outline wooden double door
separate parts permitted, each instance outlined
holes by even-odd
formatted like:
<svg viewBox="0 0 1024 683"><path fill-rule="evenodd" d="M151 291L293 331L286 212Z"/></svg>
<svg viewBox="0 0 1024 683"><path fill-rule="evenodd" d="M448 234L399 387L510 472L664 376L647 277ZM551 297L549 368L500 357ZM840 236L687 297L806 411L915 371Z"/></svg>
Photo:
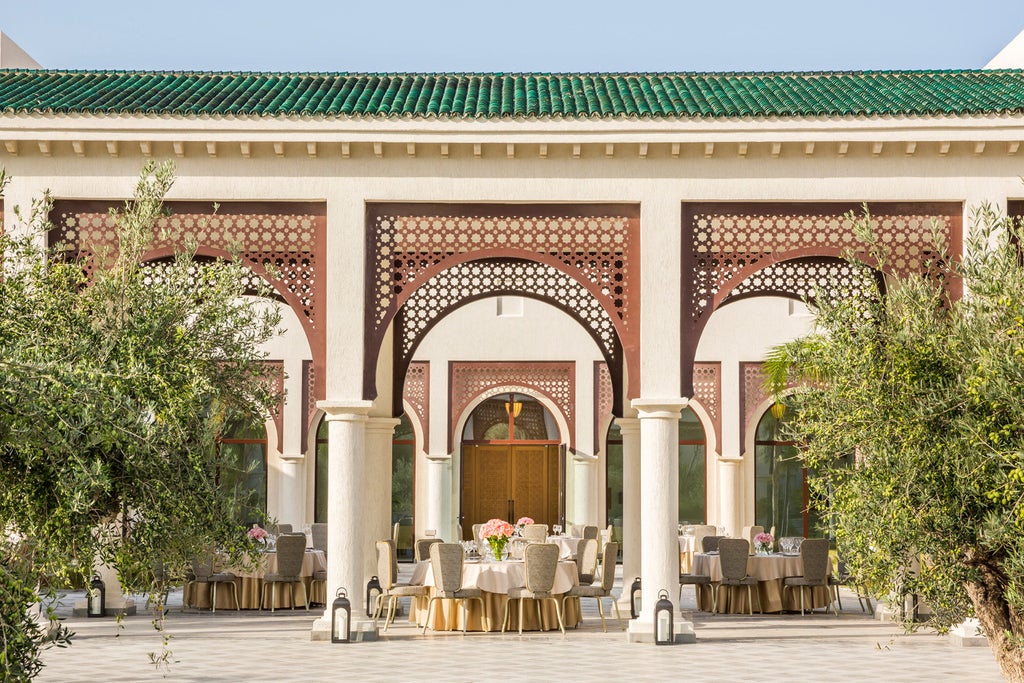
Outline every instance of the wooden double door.
<svg viewBox="0 0 1024 683"><path fill-rule="evenodd" d="M560 465L560 446L556 444L464 444L462 467L462 522L464 539L472 539L472 524L484 523L494 517L514 523L521 517L530 517L536 522L551 525L559 523L562 503L562 471Z"/></svg>

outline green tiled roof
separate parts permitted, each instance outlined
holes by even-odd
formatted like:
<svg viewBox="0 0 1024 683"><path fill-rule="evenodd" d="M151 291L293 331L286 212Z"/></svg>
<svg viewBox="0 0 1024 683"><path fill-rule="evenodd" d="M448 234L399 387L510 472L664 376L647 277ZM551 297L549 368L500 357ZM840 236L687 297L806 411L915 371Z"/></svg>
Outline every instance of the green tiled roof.
<svg viewBox="0 0 1024 683"><path fill-rule="evenodd" d="M544 74L465 73L441 74L271 73L199 73L9 70L0 72L0 112L20 112L234 116L302 116L443 117L447 118L628 117L677 118L700 117L913 116L1024 113L1024 70L760 73Z"/></svg>

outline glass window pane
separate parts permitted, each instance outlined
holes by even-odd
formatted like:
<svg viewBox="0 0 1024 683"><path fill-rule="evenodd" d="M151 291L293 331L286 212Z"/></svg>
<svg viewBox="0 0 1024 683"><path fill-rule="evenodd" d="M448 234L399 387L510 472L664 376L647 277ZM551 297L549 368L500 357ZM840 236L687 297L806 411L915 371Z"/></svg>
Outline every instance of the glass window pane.
<svg viewBox="0 0 1024 683"><path fill-rule="evenodd" d="M622 481L623 471L623 451L620 428L613 424L609 430L606 445L606 480L607 524L613 525L615 538L619 540L621 553L623 534L623 485Z"/></svg>
<svg viewBox="0 0 1024 683"><path fill-rule="evenodd" d="M328 522L327 513L329 454L326 431L326 420L321 420L321 424L315 449L315 474L314 522ZM322 439L320 437L321 431L325 432Z"/></svg>

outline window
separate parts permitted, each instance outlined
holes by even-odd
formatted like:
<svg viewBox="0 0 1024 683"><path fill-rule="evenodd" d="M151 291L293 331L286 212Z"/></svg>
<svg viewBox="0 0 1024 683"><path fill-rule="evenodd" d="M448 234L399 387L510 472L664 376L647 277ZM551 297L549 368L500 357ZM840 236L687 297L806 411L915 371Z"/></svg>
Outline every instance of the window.
<svg viewBox="0 0 1024 683"><path fill-rule="evenodd" d="M392 445L392 481L391 504L392 524L399 523L400 529L396 551L400 557L413 558L415 459L415 436L411 422L407 415L403 415L394 433Z"/></svg>
<svg viewBox="0 0 1024 683"><path fill-rule="evenodd" d="M796 443L781 436L785 421L792 415L789 411L779 420L768 409L759 421L755 435L755 523L767 529L776 527L776 537L793 536L811 536L818 526L818 514L809 507L806 480L807 472L802 463Z"/></svg>
<svg viewBox="0 0 1024 683"><path fill-rule="evenodd" d="M265 426L260 422L243 415L229 415L226 419L219 441L219 460L216 476L219 487L232 489L239 502L239 521L247 525L262 521L266 513L267 499L267 439Z"/></svg>
<svg viewBox="0 0 1024 683"><path fill-rule="evenodd" d="M679 421L678 462L679 500L678 505L678 521L682 524L703 524L706 519L706 444L704 430L698 417L691 408L684 408Z"/></svg>
<svg viewBox="0 0 1024 683"><path fill-rule="evenodd" d="M320 523L327 523L328 475L328 428L327 421L321 417L316 434L315 451L314 494L314 521Z"/></svg>

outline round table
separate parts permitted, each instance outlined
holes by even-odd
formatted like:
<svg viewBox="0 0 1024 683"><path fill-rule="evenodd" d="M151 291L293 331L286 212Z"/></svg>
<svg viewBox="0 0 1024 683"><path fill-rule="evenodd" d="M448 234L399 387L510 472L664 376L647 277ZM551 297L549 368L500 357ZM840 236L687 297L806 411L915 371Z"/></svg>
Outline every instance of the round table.
<svg viewBox="0 0 1024 683"><path fill-rule="evenodd" d="M468 600L467 631L500 631L509 588L525 585L525 562L509 560L501 562L465 562L463 566L463 588L481 588L485 608L482 614L478 601ZM432 622L428 626L435 630L461 630L462 605L456 606L454 601L444 600L435 604ZM524 630L550 630L558 628L557 615L554 606L548 601L542 601L542 624L537 624L535 607L531 604L524 605ZM578 583L576 563L572 561L559 561L552 590L556 597L567 592ZM431 562L423 561L416 565L410 583L416 585L434 586ZM412 599L410 621L420 624L426 616L428 599ZM567 601L563 621L566 626L576 625L581 621L576 601ZM511 610L509 628L518 629L517 610Z"/></svg>
<svg viewBox="0 0 1024 683"><path fill-rule="evenodd" d="M763 612L800 611L800 595L797 589L789 590L783 597L783 582L786 577L802 576L803 572L802 560L799 555L772 554L765 556L752 555L748 557L747 572L758 579L757 591L759 600L755 602L755 609L759 604ZM705 574L711 577L712 582L719 582L722 578L719 554L694 553L692 574ZM727 590L718 592L718 612L733 613L747 613L746 590ZM805 603L809 609L828 606L832 599L830 587L812 587L809 606ZM700 609L711 611L710 591L698 591ZM827 571L831 573L831 562Z"/></svg>
<svg viewBox="0 0 1024 683"><path fill-rule="evenodd" d="M555 544L559 546L559 558L564 560L571 559L576 557L579 543L583 539L576 537L558 535L560 536L551 536L547 538L547 543Z"/></svg>

